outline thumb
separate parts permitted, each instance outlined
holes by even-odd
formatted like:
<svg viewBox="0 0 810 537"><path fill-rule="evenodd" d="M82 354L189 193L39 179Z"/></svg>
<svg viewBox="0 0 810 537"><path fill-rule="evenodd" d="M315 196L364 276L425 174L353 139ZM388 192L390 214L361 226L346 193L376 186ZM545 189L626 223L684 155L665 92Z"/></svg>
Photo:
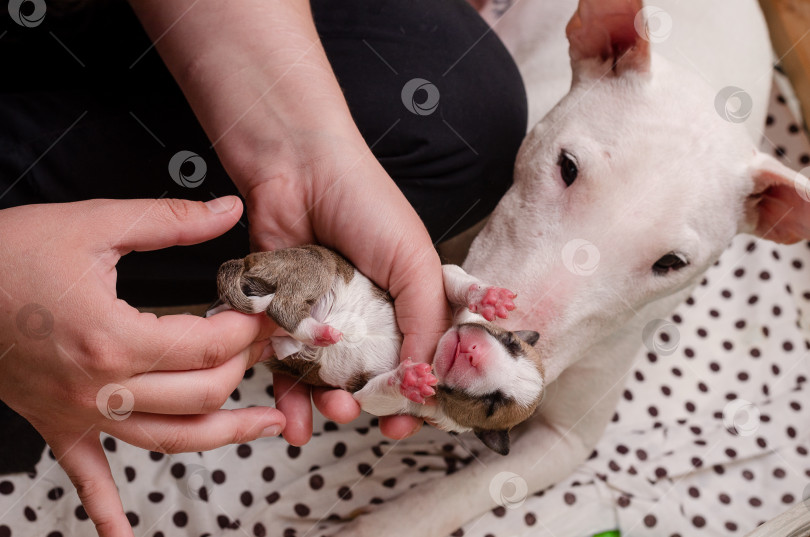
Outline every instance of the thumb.
<svg viewBox="0 0 810 537"><path fill-rule="evenodd" d="M57 460L67 474L77 491L85 510L93 522L100 537L133 537L133 532L125 513L105 455L96 432L80 437L65 437L56 442L48 441Z"/></svg>
<svg viewBox="0 0 810 537"><path fill-rule="evenodd" d="M151 200L113 200L97 205L92 219L100 229L111 241L111 247L121 255L134 251L142 251L155 250L177 245L191 245L215 238L231 228L238 220L242 211L242 204L237 196L225 196L205 202L166 198Z"/></svg>
<svg viewBox="0 0 810 537"><path fill-rule="evenodd" d="M411 263L392 277L390 291L394 299L397 323L404 336L400 354L401 361L408 357L418 362L431 362L440 338L450 325L451 316L445 295L440 261L436 252L431 250L421 256L412 255L407 258Z"/></svg>

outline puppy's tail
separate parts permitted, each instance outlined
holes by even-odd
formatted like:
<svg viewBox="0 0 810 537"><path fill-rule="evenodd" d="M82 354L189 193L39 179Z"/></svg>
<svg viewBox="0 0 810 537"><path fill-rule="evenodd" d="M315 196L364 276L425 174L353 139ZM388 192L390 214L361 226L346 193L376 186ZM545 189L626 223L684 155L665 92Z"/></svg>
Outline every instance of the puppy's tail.
<svg viewBox="0 0 810 537"><path fill-rule="evenodd" d="M232 308L243 313L259 313L264 311L267 305L262 306L261 302L270 302L262 299L265 297L251 296L247 296L243 288L243 284L249 286L249 282L243 282L243 275L245 271L245 264L243 259L235 259L223 263L218 270L217 279L218 292L221 300L227 304Z"/></svg>

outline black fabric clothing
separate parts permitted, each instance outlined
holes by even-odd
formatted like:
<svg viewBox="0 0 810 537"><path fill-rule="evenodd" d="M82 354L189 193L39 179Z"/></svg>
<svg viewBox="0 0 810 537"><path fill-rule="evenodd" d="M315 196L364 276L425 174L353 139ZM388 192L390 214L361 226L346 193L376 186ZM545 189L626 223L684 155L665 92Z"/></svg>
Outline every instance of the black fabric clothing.
<svg viewBox="0 0 810 537"><path fill-rule="evenodd" d="M186 101L128 5L120 1L99 1L62 14L51 4L42 24L26 29L2 15L0 23L0 209L24 204L64 202L96 198L145 198L174 197L204 200L237 192ZM357 125L373 152L420 215L434 240L450 238L489 214L511 183L514 158L526 130L527 103L519 72L505 48L476 12L463 0L311 0L317 29ZM216 297L215 271L223 261L248 254L248 222L244 219L224 236L203 244L127 255L118 263L118 296L137 306L162 306L206 302ZM201 186L189 189L173 182L167 167L171 157L181 150L194 151L206 161L207 173ZM409 97L402 91L413 79L423 79ZM418 108L437 100L431 110Z"/></svg>

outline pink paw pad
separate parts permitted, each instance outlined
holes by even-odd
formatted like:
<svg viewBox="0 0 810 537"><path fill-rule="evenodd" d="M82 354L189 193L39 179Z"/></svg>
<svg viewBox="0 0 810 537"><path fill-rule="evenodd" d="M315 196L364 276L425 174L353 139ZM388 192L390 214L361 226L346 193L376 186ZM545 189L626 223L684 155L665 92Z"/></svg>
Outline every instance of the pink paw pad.
<svg viewBox="0 0 810 537"><path fill-rule="evenodd" d="M332 345L340 341L342 334L340 331L328 325L323 324L315 330L313 341L315 346L324 347Z"/></svg>
<svg viewBox="0 0 810 537"><path fill-rule="evenodd" d="M434 395L436 391L431 387L437 384L437 378L431 373L432 365L425 363L416 363L407 358L400 366L400 391L403 396L416 403L425 403L425 398Z"/></svg>
<svg viewBox="0 0 810 537"><path fill-rule="evenodd" d="M469 302L468 307L471 312L481 314L487 321L492 321L497 317L506 318L509 311L516 309L513 300L517 295L505 288L495 287L482 288L474 283L469 289Z"/></svg>

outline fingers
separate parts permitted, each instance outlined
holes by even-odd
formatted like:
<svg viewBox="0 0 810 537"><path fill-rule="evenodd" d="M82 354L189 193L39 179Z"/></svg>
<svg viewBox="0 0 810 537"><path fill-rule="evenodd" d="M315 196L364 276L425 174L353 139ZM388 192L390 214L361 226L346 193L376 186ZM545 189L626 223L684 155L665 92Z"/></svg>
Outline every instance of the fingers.
<svg viewBox="0 0 810 537"><path fill-rule="evenodd" d="M96 432L91 432L82 437L68 437L57 440L48 439L55 456L77 490L80 499L87 513L93 522L100 537L133 537L133 532L124 512L121 501L106 458Z"/></svg>
<svg viewBox="0 0 810 537"><path fill-rule="evenodd" d="M312 408L310 398L310 387L298 379L285 375L274 373L273 378L273 388L277 409L283 413L288 421L283 433L285 440L292 445L301 446L308 442L312 434Z"/></svg>
<svg viewBox="0 0 810 537"><path fill-rule="evenodd" d="M357 418L361 410L359 405L347 391L334 389L314 388L312 392L312 399L316 406L323 415L332 420L339 423L347 423ZM381 432L389 438L397 440L406 438L416 433L421 429L423 421L415 417L403 415L380 417L380 424Z"/></svg>
<svg viewBox="0 0 810 537"><path fill-rule="evenodd" d="M343 390L328 388L318 388L312 389L312 401L310 399L310 386L297 379L284 375L275 373L274 378L274 392L276 400L276 408L284 414L287 420L287 425L283 434L288 443L298 446L304 445L310 440L312 433L312 403L313 401L324 416L339 423L347 423L358 417L360 413L360 407L349 392Z"/></svg>
<svg viewBox="0 0 810 537"><path fill-rule="evenodd" d="M257 342L224 363L213 368L187 371L161 371L143 374L124 383L125 387L133 394L133 410L137 412L180 415L209 413L220 409L241 381L247 368L262 354L268 342Z"/></svg>
<svg viewBox="0 0 810 537"><path fill-rule="evenodd" d="M360 406L350 393L344 390L327 388L312 388L312 400L318 410L327 418L338 423L344 424L354 420L360 415L361 410Z"/></svg>
<svg viewBox="0 0 810 537"><path fill-rule="evenodd" d="M120 421L109 420L104 422L102 430L124 441L142 448L167 453L174 453L211 450L225 445L243 443L262 437L278 435L283 429L286 422L283 414L275 409L267 407L254 407L245 409L227 410L219 410L205 415L183 416L175 416L139 413L134 413L124 420Z"/></svg>
<svg viewBox="0 0 810 537"><path fill-rule="evenodd" d="M129 325L130 331L126 340L139 342L139 371L152 370L186 370L216 367L248 347L255 341L267 339L276 326L264 315L247 315L232 311L226 311L208 318L204 318L190 315L169 315L158 318L143 313Z"/></svg>
<svg viewBox="0 0 810 537"><path fill-rule="evenodd" d="M105 222L106 226L96 232L108 238L110 247L122 255L132 251L143 251L154 250L176 245L188 245L203 242L221 235L235 224L242 212L242 204L237 196L225 196L205 203L196 201L163 198L155 200L112 200L98 204L93 209L94 222Z"/></svg>
<svg viewBox="0 0 810 537"><path fill-rule="evenodd" d="M397 415L393 416L380 417L380 428L383 435L395 440L400 440L409 437L418 432L421 428L423 423L422 419L404 415Z"/></svg>

